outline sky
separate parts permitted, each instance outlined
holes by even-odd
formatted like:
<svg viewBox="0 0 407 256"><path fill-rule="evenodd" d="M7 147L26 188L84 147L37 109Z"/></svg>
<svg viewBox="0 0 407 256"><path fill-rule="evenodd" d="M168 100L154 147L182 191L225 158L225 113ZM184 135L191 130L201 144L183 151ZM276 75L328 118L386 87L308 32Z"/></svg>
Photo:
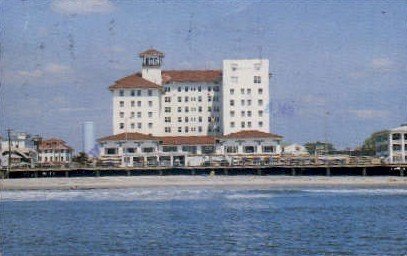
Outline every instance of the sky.
<svg viewBox="0 0 407 256"><path fill-rule="evenodd" d="M332 142L337 148L358 147L374 131L395 127L407 122L407 1L327 1L290 2L282 1L190 1L124 1L94 0L70 1L50 0L24 1L0 0L0 129L4 136L6 128L49 137L60 137L77 149L81 150L81 123L94 120L97 138L112 134L112 116L111 95L107 87L120 78L140 70L141 66L138 53L153 46L166 54L163 69L222 69L222 59L267 58L270 62L270 71L273 75L270 81L270 100L271 131L283 136L286 143L302 143L319 140Z"/></svg>

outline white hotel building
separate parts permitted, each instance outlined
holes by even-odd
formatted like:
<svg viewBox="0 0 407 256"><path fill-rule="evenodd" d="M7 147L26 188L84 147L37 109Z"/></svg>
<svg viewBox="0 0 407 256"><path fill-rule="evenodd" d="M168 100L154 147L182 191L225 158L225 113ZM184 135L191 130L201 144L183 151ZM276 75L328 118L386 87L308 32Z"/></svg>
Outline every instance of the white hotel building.
<svg viewBox="0 0 407 256"><path fill-rule="evenodd" d="M142 61L142 71L119 79L109 88L113 96L113 136L106 137L99 140L101 147L101 156L110 157L120 156L127 165L132 165L132 158L146 155L141 146L146 141L159 143L154 147L150 147L151 153L159 158L160 154L171 152L173 156L179 154L184 155L185 163L187 157L192 156L213 154L217 155L240 154L272 154L279 153L281 136L270 133L269 128L270 117L267 108L269 101L269 62L265 59L237 60L223 60L223 70L161 70L164 54L154 49L150 49L139 54ZM202 141L209 142L214 148L213 152L194 150L185 154L181 148L189 146L199 146ZM133 144L132 149L128 150L124 147L129 141ZM168 146L174 146L171 150L162 147L163 142ZM229 150L221 146L222 142L229 145ZM122 158L127 154L126 161Z"/></svg>

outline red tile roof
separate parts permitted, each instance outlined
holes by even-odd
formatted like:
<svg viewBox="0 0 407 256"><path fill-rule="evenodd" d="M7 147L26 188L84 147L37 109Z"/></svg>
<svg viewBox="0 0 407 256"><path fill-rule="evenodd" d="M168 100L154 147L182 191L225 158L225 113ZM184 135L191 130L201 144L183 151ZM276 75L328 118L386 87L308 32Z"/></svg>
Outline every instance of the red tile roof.
<svg viewBox="0 0 407 256"><path fill-rule="evenodd" d="M162 76L163 84L174 83L172 82L179 83L194 82L217 83L221 81L222 77L222 71L220 70L170 70L168 71L162 71Z"/></svg>
<svg viewBox="0 0 407 256"><path fill-rule="evenodd" d="M155 49L151 48L152 49L149 49L140 53L139 54L140 57L142 57L146 55L150 55L164 57L164 53L161 52Z"/></svg>
<svg viewBox="0 0 407 256"><path fill-rule="evenodd" d="M158 137L161 142L162 140L162 145L210 145L215 144L216 140L215 141L215 137L209 136L167 136L165 137Z"/></svg>
<svg viewBox="0 0 407 256"><path fill-rule="evenodd" d="M66 142L60 139L56 138L52 138L50 139L44 140L43 139L39 145L39 149L41 150L50 149L61 149L72 150L72 148L66 144Z"/></svg>
<svg viewBox="0 0 407 256"><path fill-rule="evenodd" d="M244 139L255 138L253 139L262 138L271 138L280 139L284 138L282 136L271 133L261 132L263 131L251 130L244 130L246 131L241 131L233 133L223 136L223 138L232 139Z"/></svg>
<svg viewBox="0 0 407 256"><path fill-rule="evenodd" d="M118 89L134 88L149 89L159 89L162 87L161 86L145 79L141 77L141 73L137 73L125 77L121 79L116 81L115 84L109 87L109 90Z"/></svg>
<svg viewBox="0 0 407 256"><path fill-rule="evenodd" d="M158 140L153 136L148 134L144 134L135 132L131 133L122 133L114 135L103 137L97 140L101 142L104 141L116 141L135 140Z"/></svg>

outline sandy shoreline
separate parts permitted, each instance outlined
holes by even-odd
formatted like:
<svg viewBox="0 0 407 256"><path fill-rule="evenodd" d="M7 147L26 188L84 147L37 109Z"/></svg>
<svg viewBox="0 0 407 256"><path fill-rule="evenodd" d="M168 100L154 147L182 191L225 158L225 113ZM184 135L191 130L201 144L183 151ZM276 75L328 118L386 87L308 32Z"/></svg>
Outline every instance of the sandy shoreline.
<svg viewBox="0 0 407 256"><path fill-rule="evenodd" d="M17 179L1 180L1 188L4 190L35 190L58 189L62 190L79 189L97 189L120 188L160 187L176 186L185 187L210 186L235 187L260 187L264 188L295 187L340 187L399 188L403 188L407 189L407 177L348 177L300 176L295 177L287 176L216 176L212 177L208 176L134 176L132 177L94 177L72 178L43 178Z"/></svg>

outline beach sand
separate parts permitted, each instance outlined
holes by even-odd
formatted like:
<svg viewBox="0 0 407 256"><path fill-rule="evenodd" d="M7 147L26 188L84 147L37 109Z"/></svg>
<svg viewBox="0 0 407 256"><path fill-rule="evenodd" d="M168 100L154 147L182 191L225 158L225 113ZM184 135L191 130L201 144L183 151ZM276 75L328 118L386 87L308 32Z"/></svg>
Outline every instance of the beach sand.
<svg viewBox="0 0 407 256"><path fill-rule="evenodd" d="M62 190L81 189L97 189L120 188L159 187L169 187L167 186L180 187L212 186L221 187L250 187L273 188L304 187L328 187L332 188L337 187L396 188L403 188L407 189L407 177L392 177L388 176L376 177L359 177L346 176L336 177L314 176L215 176L134 176L124 177L91 177L69 178L41 178L19 179L10 179L0 180L2 190L35 190L58 189Z"/></svg>

